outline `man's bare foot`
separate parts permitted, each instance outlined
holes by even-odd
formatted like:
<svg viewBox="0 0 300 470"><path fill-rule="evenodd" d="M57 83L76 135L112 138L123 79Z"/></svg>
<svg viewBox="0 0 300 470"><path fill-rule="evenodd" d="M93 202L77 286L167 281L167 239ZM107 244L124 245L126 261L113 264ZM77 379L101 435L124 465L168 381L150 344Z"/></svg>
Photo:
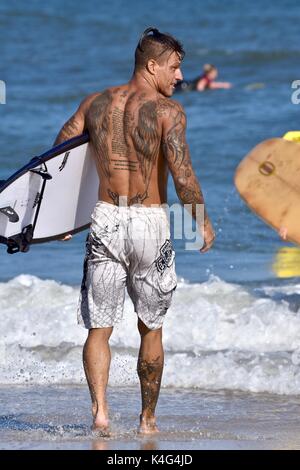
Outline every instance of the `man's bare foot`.
<svg viewBox="0 0 300 470"><path fill-rule="evenodd" d="M109 426L109 422L107 418L103 418L97 417L95 419L94 417L92 428L93 434L95 434L99 437L109 437L112 435L111 434Z"/></svg>
<svg viewBox="0 0 300 470"><path fill-rule="evenodd" d="M155 434L159 432L159 430L156 424L156 420L155 417L147 418L140 415L140 425L138 431L139 434L147 434L147 435L151 434Z"/></svg>

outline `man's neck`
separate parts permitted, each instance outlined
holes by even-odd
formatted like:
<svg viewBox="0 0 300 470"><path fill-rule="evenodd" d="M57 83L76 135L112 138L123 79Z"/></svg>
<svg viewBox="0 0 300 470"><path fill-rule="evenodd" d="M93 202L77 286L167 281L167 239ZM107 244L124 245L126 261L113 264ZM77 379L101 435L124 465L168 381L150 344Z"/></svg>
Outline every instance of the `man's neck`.
<svg viewBox="0 0 300 470"><path fill-rule="evenodd" d="M151 92L158 92L156 83L154 79L151 75L146 72L140 71L135 71L130 81L130 84L132 84L141 90L141 89L148 93Z"/></svg>

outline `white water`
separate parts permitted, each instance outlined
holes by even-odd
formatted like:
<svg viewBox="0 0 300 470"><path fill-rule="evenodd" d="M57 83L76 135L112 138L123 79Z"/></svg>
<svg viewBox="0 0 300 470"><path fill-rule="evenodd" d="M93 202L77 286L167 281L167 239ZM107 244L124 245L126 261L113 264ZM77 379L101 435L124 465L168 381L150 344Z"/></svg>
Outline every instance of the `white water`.
<svg viewBox="0 0 300 470"><path fill-rule="evenodd" d="M287 300L274 300L280 294L300 294L300 285L285 286L281 289L266 286L259 292L251 291L242 286L226 283L213 276L209 281L201 284L190 284L180 281L164 325L164 344L166 353L163 386L209 389L233 389L257 392L271 392L281 394L300 394L300 313L291 309ZM0 346L0 384L42 384L61 383L76 384L85 382L81 361L82 346L87 332L76 324L76 309L79 289L60 284L52 280L44 280L28 275L21 275L6 283L0 283L0 303L2 331ZM112 386L137 384L136 363L139 338L136 326L136 318L130 300L126 299L123 322L116 327L111 339L113 356L110 380Z"/></svg>

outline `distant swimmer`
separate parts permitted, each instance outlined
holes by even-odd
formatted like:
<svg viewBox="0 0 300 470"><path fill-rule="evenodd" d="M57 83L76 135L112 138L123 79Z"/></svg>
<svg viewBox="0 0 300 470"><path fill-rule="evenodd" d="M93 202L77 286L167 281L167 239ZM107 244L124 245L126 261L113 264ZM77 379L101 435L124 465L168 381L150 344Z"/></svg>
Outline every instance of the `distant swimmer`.
<svg viewBox="0 0 300 470"><path fill-rule="evenodd" d="M218 69L214 65L210 64L205 64L203 67L203 73L198 77L190 81L182 80L176 84L176 91L204 91L208 89L228 89L232 87L232 84L228 82L219 82L215 81L218 75Z"/></svg>
<svg viewBox="0 0 300 470"><path fill-rule="evenodd" d="M197 80L196 85L196 90L199 91L203 91L207 89L227 89L232 87L232 84L228 82L219 82L215 81L218 75L218 70L214 65L210 64L205 64L203 68L203 75Z"/></svg>

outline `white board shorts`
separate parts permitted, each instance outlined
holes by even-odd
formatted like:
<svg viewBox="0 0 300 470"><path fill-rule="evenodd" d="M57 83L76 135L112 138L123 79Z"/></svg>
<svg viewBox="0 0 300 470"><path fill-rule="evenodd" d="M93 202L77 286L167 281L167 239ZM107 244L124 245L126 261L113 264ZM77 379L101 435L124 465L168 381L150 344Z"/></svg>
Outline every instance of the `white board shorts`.
<svg viewBox="0 0 300 470"><path fill-rule="evenodd" d="M170 238L169 220L166 211L163 207L117 206L102 201L98 201L91 217L92 221L86 245L86 252L81 289L78 307L78 323L88 329L95 328L111 327L122 320L125 295L125 287L134 305L135 312L143 323L151 330L157 329L161 327L167 311L170 306L173 293L177 285L175 269L175 255Z"/></svg>

